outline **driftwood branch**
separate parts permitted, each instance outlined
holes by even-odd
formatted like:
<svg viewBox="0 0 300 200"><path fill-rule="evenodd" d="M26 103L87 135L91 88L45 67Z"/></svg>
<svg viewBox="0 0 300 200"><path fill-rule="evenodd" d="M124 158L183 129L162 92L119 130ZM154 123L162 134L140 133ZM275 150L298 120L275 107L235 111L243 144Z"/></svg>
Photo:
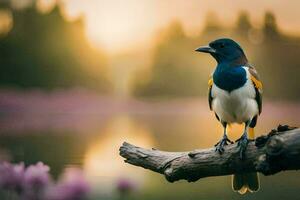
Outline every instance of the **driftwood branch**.
<svg viewBox="0 0 300 200"><path fill-rule="evenodd" d="M259 137L254 141L249 142L245 155L245 159L240 160L237 144L232 144L225 147L225 152L222 154L217 153L214 148L190 151L192 152L167 152L154 149L147 149L138 147L125 142L120 148L120 155L125 158L125 162L133 165L142 167L165 175L166 179L171 182L172 182L184 179L190 182L196 181L201 178L213 176L217 176L228 175L237 173L252 172L260 172L266 175L271 175L284 170L295 170L300 169L300 129L293 128L286 126L279 126L276 130L272 130L268 135Z"/></svg>

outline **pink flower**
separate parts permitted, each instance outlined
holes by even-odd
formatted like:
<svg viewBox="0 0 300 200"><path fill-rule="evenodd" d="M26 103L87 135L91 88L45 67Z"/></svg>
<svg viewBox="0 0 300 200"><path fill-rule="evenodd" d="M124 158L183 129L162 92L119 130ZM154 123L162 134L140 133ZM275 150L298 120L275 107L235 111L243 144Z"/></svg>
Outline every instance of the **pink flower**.
<svg viewBox="0 0 300 200"><path fill-rule="evenodd" d="M34 165L30 165L25 171L24 176L23 187L23 191L21 194L21 199L24 200L29 200L42 199L43 196L46 188L49 186L50 182L49 171L49 167L41 162L38 162L38 163Z"/></svg>
<svg viewBox="0 0 300 200"><path fill-rule="evenodd" d="M122 194L126 194L130 192L136 188L136 186L133 182L133 181L130 180L125 178L122 178L118 180L117 185L117 190Z"/></svg>
<svg viewBox="0 0 300 200"><path fill-rule="evenodd" d="M50 181L49 172L50 169L49 166L45 165L41 162L39 162L35 165L31 165L28 167L27 168L24 175L24 187L27 188L31 189L38 188L43 188L48 185Z"/></svg>
<svg viewBox="0 0 300 200"><path fill-rule="evenodd" d="M12 191L16 192L18 195L18 199L25 200L82 200L86 199L89 191L89 186L84 177L81 170L73 168L67 170L60 179L56 185L51 181L49 173L49 167L41 162L36 163L38 164L28 166L26 170L23 163L14 165L7 162L2 162L4 163L0 163L0 189Z"/></svg>
<svg viewBox="0 0 300 200"><path fill-rule="evenodd" d="M19 193L22 189L22 184L24 180L24 173L25 169L24 168L24 164L22 163L14 165L11 164L7 162L4 162L0 164L0 188L10 190L14 190Z"/></svg>
<svg viewBox="0 0 300 200"><path fill-rule="evenodd" d="M84 177L81 170L74 168L69 168L63 175L57 185L52 187L47 193L46 198L48 200L82 200L87 198L87 195L89 191L89 186Z"/></svg>

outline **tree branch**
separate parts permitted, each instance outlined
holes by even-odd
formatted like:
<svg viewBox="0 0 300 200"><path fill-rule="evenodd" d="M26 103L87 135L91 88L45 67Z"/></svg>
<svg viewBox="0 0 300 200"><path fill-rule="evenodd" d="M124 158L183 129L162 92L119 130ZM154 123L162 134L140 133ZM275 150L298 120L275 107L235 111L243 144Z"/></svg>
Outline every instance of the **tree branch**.
<svg viewBox="0 0 300 200"><path fill-rule="evenodd" d="M249 142L245 155L245 159L240 160L237 144L231 144L225 147L225 152L222 154L217 153L214 148L196 150L189 152L167 152L154 149L147 149L135 146L125 142L119 149L121 157L125 158L125 162L133 165L142 167L165 175L166 179L170 182L172 182L184 179L190 182L196 181L201 178L213 176L217 176L228 175L237 173L252 172L260 172L266 175L274 174L284 170L293 170L300 169L300 129L292 127L279 125L276 130L272 130L268 135L259 137L254 141Z"/></svg>

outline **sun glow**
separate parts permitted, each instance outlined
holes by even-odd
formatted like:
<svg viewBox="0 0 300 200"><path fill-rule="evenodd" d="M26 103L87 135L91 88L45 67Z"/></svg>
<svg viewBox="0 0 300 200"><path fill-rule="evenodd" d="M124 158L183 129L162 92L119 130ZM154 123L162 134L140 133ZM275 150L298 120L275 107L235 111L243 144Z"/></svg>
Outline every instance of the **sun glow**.
<svg viewBox="0 0 300 200"><path fill-rule="evenodd" d="M144 12L146 9L146 4L136 1L131 1L127 2L116 0L111 1L107 0L100 1L92 0L89 4L78 1L69 1L65 0L63 4L63 13L67 19L74 19L82 14L84 18L86 26L86 33L91 44L95 47L99 47L109 51L108 52L129 50L133 47L138 47L148 39L153 34L154 33L148 30L147 16Z"/></svg>
<svg viewBox="0 0 300 200"><path fill-rule="evenodd" d="M154 142L151 134L144 128L135 124L126 116L119 116L118 118L114 119L108 126L104 134L100 136L98 140L95 141L88 150L85 156L84 165L84 170L90 182L93 182L96 187L100 188L99 185L101 185L102 190L107 192L113 190L117 180L118 181L121 178L126 178L132 180L141 184L144 180L146 175L144 171L137 171L127 165L124 165L123 159L118 155L118 149L122 143L122 142L127 141L131 143L136 143L143 146L148 147L152 146Z"/></svg>
<svg viewBox="0 0 300 200"><path fill-rule="evenodd" d="M190 35L196 35L200 32L204 25L207 11L217 13L220 22L226 26L230 26L234 25L238 13L242 10L256 14L251 14L251 22L255 25L261 25L262 17L266 10L270 10L280 17L278 22L282 30L292 33L299 33L300 27L296 17L298 13L299 1L294 0L289 3L284 5L283 1L276 4L272 4L268 1L255 0L247 2L237 2L233 0L224 1L214 0L207 1L205 0L193 0L189 1L175 0L130 0L126 1L120 0L91 0L87 1L79 0L39 0L39 6L42 10L51 7L54 1L61 5L62 12L69 21L75 19L79 16L83 16L86 26L86 34L91 44L95 47L99 47L110 52L124 52L124 50L134 50L151 44L151 39L162 29L175 20L182 22L186 32ZM20 7L24 4L14 3ZM288 9L282 9L282 5L287 7ZM23 2L15 0L12 2ZM285 11L289 9L289 14ZM256 6L260 3L260 7ZM30 2L30 0L23 1Z"/></svg>
<svg viewBox="0 0 300 200"><path fill-rule="evenodd" d="M39 11L43 13L48 13L54 8L56 1L52 0L39 0L36 2L36 6Z"/></svg>
<svg viewBox="0 0 300 200"><path fill-rule="evenodd" d="M97 46L101 46L110 51L115 50L127 50L133 46L135 46L141 41L138 36L134 29L136 29L135 24L133 21L117 16L111 16L108 18L100 20L91 16L87 24L87 34L89 39L91 43ZM136 38L136 41L133 39Z"/></svg>

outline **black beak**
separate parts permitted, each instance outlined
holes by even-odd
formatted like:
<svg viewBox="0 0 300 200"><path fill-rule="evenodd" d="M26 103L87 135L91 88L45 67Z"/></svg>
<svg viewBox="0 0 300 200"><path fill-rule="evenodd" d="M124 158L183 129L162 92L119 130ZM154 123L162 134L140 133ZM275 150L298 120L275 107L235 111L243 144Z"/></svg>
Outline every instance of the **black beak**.
<svg viewBox="0 0 300 200"><path fill-rule="evenodd" d="M211 53L216 53L216 50L212 48L209 46L203 46L201 47L200 47L194 50L198 52Z"/></svg>

